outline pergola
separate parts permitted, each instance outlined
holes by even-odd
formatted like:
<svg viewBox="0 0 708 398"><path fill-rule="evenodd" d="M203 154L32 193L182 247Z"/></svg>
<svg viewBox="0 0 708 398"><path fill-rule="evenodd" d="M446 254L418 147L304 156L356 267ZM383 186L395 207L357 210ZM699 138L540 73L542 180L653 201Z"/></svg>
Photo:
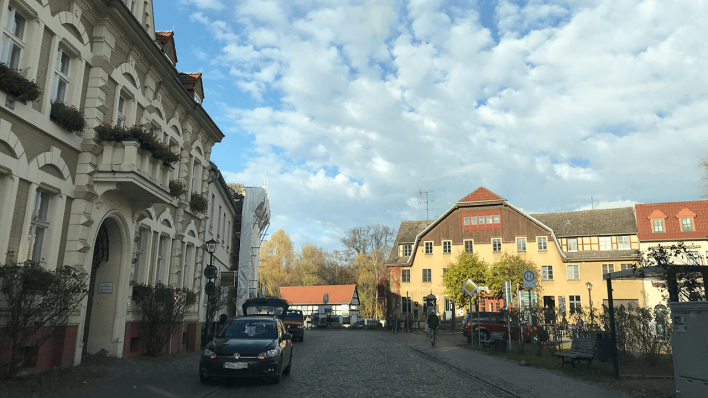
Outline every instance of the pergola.
<svg viewBox="0 0 708 398"><path fill-rule="evenodd" d="M692 265L670 265L667 267L655 266L635 268L614 272L604 274L603 277L607 282L608 303L610 319L610 330L612 342L612 358L616 379L620 378L617 354L615 319L612 290L612 280L624 280L652 278L666 274L667 278L667 289L669 293L669 302L679 302L679 295L677 277L678 273L701 273L703 277L705 294L708 298L708 288L705 282L708 278L708 266Z"/></svg>

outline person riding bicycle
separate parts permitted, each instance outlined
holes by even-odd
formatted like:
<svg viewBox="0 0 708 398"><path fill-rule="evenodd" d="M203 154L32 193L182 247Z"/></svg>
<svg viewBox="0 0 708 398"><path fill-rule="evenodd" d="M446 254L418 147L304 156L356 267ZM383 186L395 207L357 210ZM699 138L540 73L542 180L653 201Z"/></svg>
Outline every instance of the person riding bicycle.
<svg viewBox="0 0 708 398"><path fill-rule="evenodd" d="M436 330L439 324L439 319L438 315L434 312L432 312L428 315L427 319L427 323L428 327L432 330Z"/></svg>

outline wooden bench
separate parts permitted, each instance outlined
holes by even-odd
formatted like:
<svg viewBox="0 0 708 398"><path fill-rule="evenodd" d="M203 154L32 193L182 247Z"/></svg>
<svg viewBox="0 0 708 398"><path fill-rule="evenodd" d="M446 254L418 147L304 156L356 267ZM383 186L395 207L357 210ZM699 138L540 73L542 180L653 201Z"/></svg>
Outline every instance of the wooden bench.
<svg viewBox="0 0 708 398"><path fill-rule="evenodd" d="M595 356L597 341L593 339L574 339L572 342L570 352L556 352L553 354L562 359L563 364L569 363L575 368L575 362L586 361L590 365Z"/></svg>
<svg viewBox="0 0 708 398"><path fill-rule="evenodd" d="M480 345L481 343L483 347L491 347L496 339L504 340L504 332L493 332L490 337L486 340L480 340Z"/></svg>

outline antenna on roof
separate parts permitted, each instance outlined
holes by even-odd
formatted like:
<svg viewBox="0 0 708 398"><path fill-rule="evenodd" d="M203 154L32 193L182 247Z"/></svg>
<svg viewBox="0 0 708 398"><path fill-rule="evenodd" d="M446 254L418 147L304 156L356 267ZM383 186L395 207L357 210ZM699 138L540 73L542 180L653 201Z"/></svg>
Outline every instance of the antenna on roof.
<svg viewBox="0 0 708 398"><path fill-rule="evenodd" d="M591 209L594 210L594 202L592 194L591 197Z"/></svg>
<svg viewBox="0 0 708 398"><path fill-rule="evenodd" d="M419 204L424 203L426 204L426 221L429 221L429 209L430 211L428 204L433 202L433 200L428 200L428 194L433 192L435 191L425 191L419 190L419 196L422 196L424 193L426 197L426 200L424 201L419 201Z"/></svg>

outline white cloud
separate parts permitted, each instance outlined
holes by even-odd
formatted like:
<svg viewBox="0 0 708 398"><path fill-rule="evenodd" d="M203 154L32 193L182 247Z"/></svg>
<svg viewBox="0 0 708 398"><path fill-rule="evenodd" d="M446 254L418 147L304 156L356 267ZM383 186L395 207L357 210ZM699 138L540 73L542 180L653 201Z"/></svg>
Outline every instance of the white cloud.
<svg viewBox="0 0 708 398"><path fill-rule="evenodd" d="M497 21L496 33L482 26L479 12L438 1L411 1L404 5L394 1L245 1L232 3L235 16L202 8L192 18L205 26L221 49L216 64L229 67L234 86L252 100L228 106L222 119L250 143L247 148L215 147L214 158L224 170L240 170L229 177L245 182L260 181L268 171L276 221L297 231L303 239L320 236L336 245L335 234L359 224L382 223L397 227L401 220L426 217L414 199L420 190L436 191L432 214L438 215L482 184L518 206L542 212L575 210L594 194L601 206L625 203L697 199L700 194L698 162L708 147L707 95L708 44L702 39L708 32L708 5L698 2L669 3L644 1L500 1L491 20ZM659 178L666 189L654 189ZM235 150L242 156L231 160Z"/></svg>
<svg viewBox="0 0 708 398"><path fill-rule="evenodd" d="M224 6L221 0L177 0L183 4L191 4L201 9L209 9L220 10L224 8Z"/></svg>

